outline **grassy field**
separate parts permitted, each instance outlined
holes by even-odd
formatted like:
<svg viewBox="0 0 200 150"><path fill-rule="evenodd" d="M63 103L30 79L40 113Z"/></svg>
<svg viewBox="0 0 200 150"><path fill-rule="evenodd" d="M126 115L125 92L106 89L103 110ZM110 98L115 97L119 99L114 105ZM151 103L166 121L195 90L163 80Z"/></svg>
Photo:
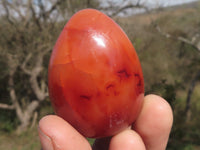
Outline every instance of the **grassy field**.
<svg viewBox="0 0 200 150"><path fill-rule="evenodd" d="M38 135L37 128L37 127L32 128L34 129L29 129L29 130L25 132L20 135L17 135L17 134L13 132L13 133L0 132L0 150L40 150L41 148L41 147ZM91 143L91 145L94 141L94 139L88 139L89 143Z"/></svg>
<svg viewBox="0 0 200 150"><path fill-rule="evenodd" d="M20 135L18 135L14 133L10 133L0 132L0 149L3 150L40 150L41 147L40 144L37 132L37 128L35 127L34 129L30 129L24 133Z"/></svg>

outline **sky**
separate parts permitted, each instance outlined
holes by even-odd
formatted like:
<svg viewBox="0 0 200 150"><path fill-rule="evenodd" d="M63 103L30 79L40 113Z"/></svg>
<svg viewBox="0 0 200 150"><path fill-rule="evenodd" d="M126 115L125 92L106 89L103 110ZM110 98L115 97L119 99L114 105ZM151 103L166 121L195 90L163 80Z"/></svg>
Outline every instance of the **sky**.
<svg viewBox="0 0 200 150"><path fill-rule="evenodd" d="M154 6L160 4L158 5L164 6L168 6L175 5L179 4L192 2L195 1L199 1L197 0L139 0L143 3L144 3ZM125 0L101 0L101 2L105 4L109 2L112 2L121 3ZM138 0L129 0L127 1L132 2L136 1Z"/></svg>
<svg viewBox="0 0 200 150"><path fill-rule="evenodd" d="M148 8L165 7L169 6L178 5L186 3L194 2L195 1L200 1L200 0L140 0L140 4L142 4L148 7ZM111 3L115 6L119 6L123 7L124 5L131 4L131 3L134 4L139 0L125 0L127 1L121 0L101 0L101 5L104 6L108 6L110 2ZM132 9L128 9L124 12L117 15L124 16L131 15L131 14L143 12L145 10L137 9L139 10L135 9L134 8L134 12ZM108 12L107 12L108 14L110 13Z"/></svg>
<svg viewBox="0 0 200 150"><path fill-rule="evenodd" d="M153 5L156 5L154 4L158 3L162 6L168 6L180 4L185 3L193 2L194 1L198 1L196 0L144 0L148 2L146 3L149 3Z"/></svg>

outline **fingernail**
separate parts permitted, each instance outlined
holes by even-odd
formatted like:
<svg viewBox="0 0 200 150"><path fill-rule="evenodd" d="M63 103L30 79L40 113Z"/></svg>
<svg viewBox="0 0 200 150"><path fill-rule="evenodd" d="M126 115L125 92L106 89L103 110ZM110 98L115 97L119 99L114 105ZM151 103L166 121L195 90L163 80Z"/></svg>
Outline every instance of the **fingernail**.
<svg viewBox="0 0 200 150"><path fill-rule="evenodd" d="M52 141L50 137L43 133L40 129L39 127L38 129L39 135L42 147L42 150L54 150Z"/></svg>

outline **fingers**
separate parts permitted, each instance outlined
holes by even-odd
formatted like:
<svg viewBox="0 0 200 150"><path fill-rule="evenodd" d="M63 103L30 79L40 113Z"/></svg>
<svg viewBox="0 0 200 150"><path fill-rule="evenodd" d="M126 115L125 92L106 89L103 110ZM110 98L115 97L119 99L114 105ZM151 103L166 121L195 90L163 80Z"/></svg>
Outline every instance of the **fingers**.
<svg viewBox="0 0 200 150"><path fill-rule="evenodd" d="M162 98L158 96L154 95L147 95L144 100L144 104L141 112L136 122L134 123L133 128L142 138L146 146L147 150L165 150L168 140L172 125L173 120L173 116L171 108L169 104Z"/></svg>
<svg viewBox="0 0 200 150"><path fill-rule="evenodd" d="M110 143L109 150L135 150L133 149L138 150L146 150L146 149L141 137L134 131L130 129L128 129L118 134L112 138Z"/></svg>
<svg viewBox="0 0 200 150"><path fill-rule="evenodd" d="M87 141L83 136L79 133L69 124L61 118L57 116L51 115L50 115L41 119L39 123L39 127L38 129L39 135L43 149L44 150L87 150L91 150L90 144Z"/></svg>
<svg viewBox="0 0 200 150"><path fill-rule="evenodd" d="M133 127L134 130L127 129L111 138L97 139L93 147L93 150L108 150L116 150L120 149L127 150L136 149L141 150L145 150L145 146L147 150L164 150L167 144L173 120L172 110L168 103L162 98L158 96L154 95L147 95L144 100L144 104L141 112L138 118L134 124ZM90 146L86 139L79 133L69 124L61 118L56 116L51 115L43 118L39 123L39 136L42 144L43 150L72 150L70 149L77 150L91 150Z"/></svg>
<svg viewBox="0 0 200 150"><path fill-rule="evenodd" d="M141 137L134 131L130 129L126 129L128 130L125 130L111 138L107 138L99 139L96 140L93 146L93 150L123 150L134 150L132 149L139 150L145 150L145 146L143 142Z"/></svg>
<svg viewBox="0 0 200 150"><path fill-rule="evenodd" d="M94 146L94 150L109 150L116 150L120 149L127 150L131 149L144 150L165 150L168 140L172 125L173 119L172 111L170 105L162 98L158 96L154 95L147 95L144 100L144 104L141 112L138 118L134 124L133 126L133 130L128 129L118 134L111 138L107 138L101 139L96 140Z"/></svg>

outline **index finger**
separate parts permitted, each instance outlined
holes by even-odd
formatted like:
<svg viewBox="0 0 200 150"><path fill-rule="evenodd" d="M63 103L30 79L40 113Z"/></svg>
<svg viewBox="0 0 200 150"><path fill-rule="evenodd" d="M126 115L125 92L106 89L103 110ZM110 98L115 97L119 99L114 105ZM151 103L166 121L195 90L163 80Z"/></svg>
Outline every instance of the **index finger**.
<svg viewBox="0 0 200 150"><path fill-rule="evenodd" d="M165 150L168 140L172 125L173 121L173 115L172 110L170 106L167 101L160 97L155 95L149 95L144 98L144 104L141 112L138 118L134 124L133 129L141 136L143 140L147 150Z"/></svg>

